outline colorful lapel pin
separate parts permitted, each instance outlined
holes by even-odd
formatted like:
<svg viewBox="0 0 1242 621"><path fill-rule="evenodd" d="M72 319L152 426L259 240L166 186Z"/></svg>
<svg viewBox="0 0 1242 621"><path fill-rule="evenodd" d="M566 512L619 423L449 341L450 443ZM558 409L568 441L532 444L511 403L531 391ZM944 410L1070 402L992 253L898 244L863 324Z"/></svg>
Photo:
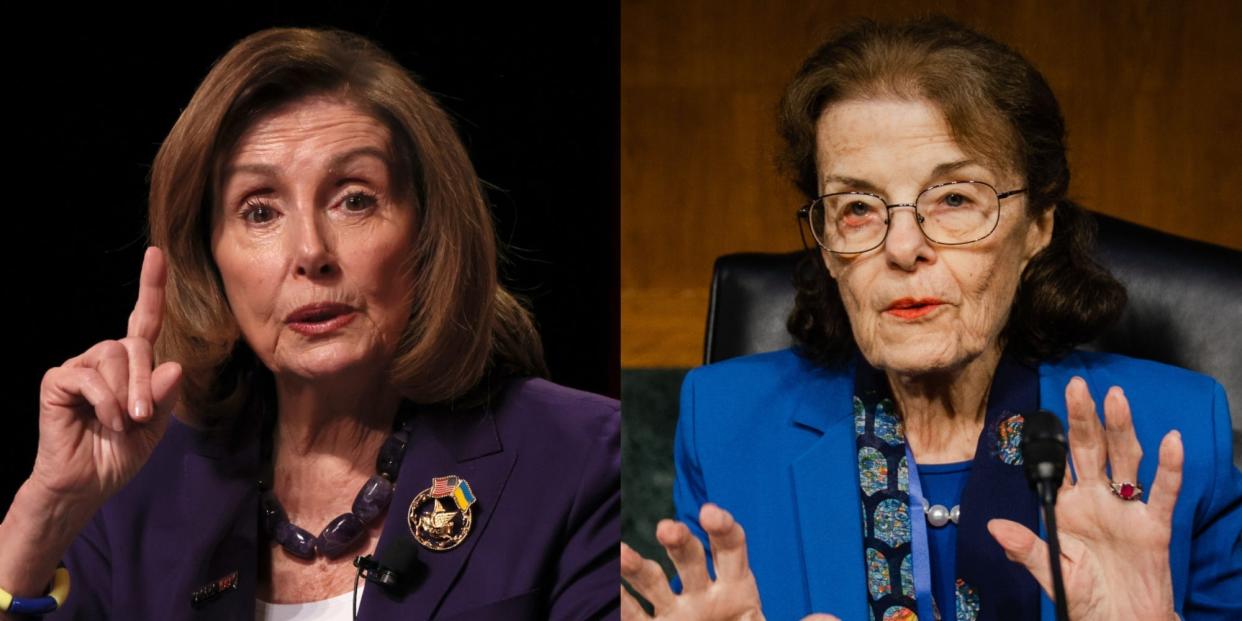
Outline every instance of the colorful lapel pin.
<svg viewBox="0 0 1242 621"><path fill-rule="evenodd" d="M465 540L472 526L472 507L476 501L468 482L455 475L434 478L430 487L419 493L411 503L408 515L409 527L414 538L419 544L433 551L444 551L455 547Z"/></svg>
<svg viewBox="0 0 1242 621"><path fill-rule="evenodd" d="M191 603L193 607L200 607L210 601L218 598L228 591L237 589L238 585L238 571L235 570L229 574L197 589L191 594Z"/></svg>

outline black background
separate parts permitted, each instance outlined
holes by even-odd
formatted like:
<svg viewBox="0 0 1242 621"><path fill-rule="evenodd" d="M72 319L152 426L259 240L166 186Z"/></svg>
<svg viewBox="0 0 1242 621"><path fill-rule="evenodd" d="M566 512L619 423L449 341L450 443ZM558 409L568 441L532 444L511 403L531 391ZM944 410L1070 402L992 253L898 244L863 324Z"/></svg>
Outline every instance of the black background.
<svg viewBox="0 0 1242 621"><path fill-rule="evenodd" d="M458 3L266 3L231 6L219 3L121 14L49 15L11 22L4 48L8 66L8 203L3 207L7 261L18 290L6 295L7 355L0 501L6 505L34 462L39 385L44 372L102 340L123 337L145 246L147 174L158 147L214 60L245 35L271 26L335 26L370 37L412 71L450 112L482 179L488 184L500 238L510 260L503 270L505 282L534 306L554 382L617 397L619 393L619 176L618 165L619 11L616 4L593 2L556 6L463 6Z"/></svg>

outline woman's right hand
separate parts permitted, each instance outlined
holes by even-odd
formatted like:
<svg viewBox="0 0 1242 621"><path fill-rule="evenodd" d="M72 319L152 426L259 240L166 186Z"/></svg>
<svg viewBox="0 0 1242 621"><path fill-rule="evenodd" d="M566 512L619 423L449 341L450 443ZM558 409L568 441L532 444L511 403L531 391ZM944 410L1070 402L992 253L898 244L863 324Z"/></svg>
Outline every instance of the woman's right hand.
<svg viewBox="0 0 1242 621"><path fill-rule="evenodd" d="M153 370L153 346L162 326L166 267L161 249L149 247L145 253L140 279L138 299L129 320L128 333L124 339L103 341L46 373L41 384L38 452L29 482L50 499L92 511L136 474L152 453L166 429L171 410L177 401L182 369L177 362L166 362Z"/></svg>
<svg viewBox="0 0 1242 621"><path fill-rule="evenodd" d="M659 564L644 558L625 544L621 543L621 575L635 590L652 604L656 619L720 621L729 620L759 621L764 619L755 578L749 567L744 530L726 510L707 502L700 509L699 523L707 534L712 551L716 577L713 581L707 571L705 549L685 524L671 520L662 520L657 526L656 536L676 568L683 585L681 595L673 593ZM650 619L636 599L622 585L620 589L622 618L626 620ZM805 617L803 621L827 621L837 619L828 615L816 614Z"/></svg>

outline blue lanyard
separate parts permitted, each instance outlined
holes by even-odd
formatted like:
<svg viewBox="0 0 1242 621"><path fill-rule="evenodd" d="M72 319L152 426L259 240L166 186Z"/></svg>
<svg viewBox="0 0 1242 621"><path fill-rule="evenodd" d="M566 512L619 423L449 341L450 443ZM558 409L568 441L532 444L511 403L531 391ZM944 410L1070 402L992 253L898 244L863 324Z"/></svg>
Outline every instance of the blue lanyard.
<svg viewBox="0 0 1242 621"><path fill-rule="evenodd" d="M912 565L914 577L915 597L919 620L932 620L937 618L933 615L933 600L930 567L930 555L927 534L927 525L924 513L924 501L917 467L907 441L905 448L908 476L909 511L912 530Z"/></svg>

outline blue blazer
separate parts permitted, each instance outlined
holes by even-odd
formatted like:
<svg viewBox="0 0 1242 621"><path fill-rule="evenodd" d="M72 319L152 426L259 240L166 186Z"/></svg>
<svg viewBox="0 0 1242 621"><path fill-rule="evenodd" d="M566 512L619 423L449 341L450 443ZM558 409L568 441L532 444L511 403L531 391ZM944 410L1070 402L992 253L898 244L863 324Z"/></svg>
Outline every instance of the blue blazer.
<svg viewBox="0 0 1242 621"><path fill-rule="evenodd" d="M830 372L787 350L729 360L690 371L683 385L675 448L676 478L673 491L678 518L708 545L697 519L699 507L710 500L731 512L746 531L750 564L756 577L765 614L770 620L798 619L811 612L828 612L848 621L868 619L853 412L854 368ZM1122 386L1131 405L1136 433L1144 452L1138 479L1149 490L1156 470L1159 441L1168 430L1179 429L1186 453L1183 480L1174 515L1170 556L1176 607L1188 619L1242 619L1242 474L1231 463L1231 424L1224 390L1208 376L1169 366L1115 355L1075 352L1057 362L1040 365L1040 404L1066 422L1065 386L1075 374L1086 380L1098 404L1112 385ZM1045 595L1041 613L1044 620L1054 620L1055 609Z"/></svg>
<svg viewBox="0 0 1242 621"><path fill-rule="evenodd" d="M358 619L590 619L619 617L619 406L614 400L533 379L513 381L494 407L454 413L417 415L378 544L380 550L395 538L412 538L407 523L408 505L436 476L457 475L468 481L476 498L472 530L462 544L448 551L435 552L418 547L417 586L402 598L371 584L361 597ZM258 560L271 546L260 534L257 480L259 464L258 430L253 424L240 424L230 438L203 434L174 419L159 446L140 472L102 508L74 542L65 559L73 584L66 604L48 619L254 619ZM239 586L197 608L191 607L191 592L236 570ZM355 490L348 490L341 503L351 502Z"/></svg>

